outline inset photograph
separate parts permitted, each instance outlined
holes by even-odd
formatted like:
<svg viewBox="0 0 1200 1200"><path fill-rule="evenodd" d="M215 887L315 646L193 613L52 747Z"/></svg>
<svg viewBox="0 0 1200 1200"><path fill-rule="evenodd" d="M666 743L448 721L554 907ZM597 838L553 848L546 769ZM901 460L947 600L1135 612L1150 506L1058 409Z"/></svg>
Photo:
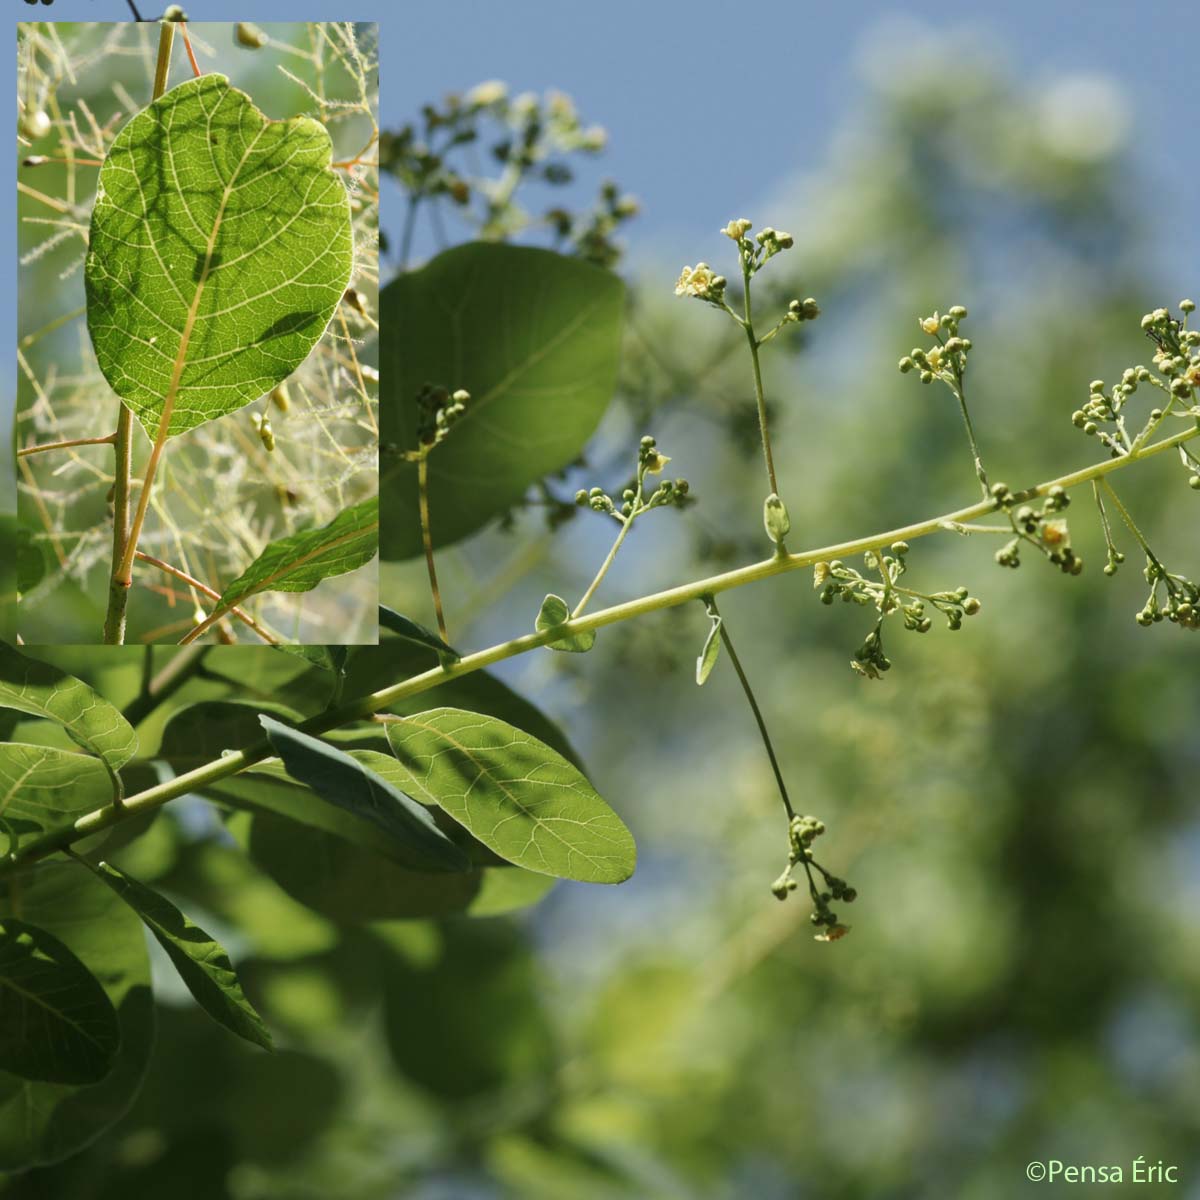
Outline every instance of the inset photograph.
<svg viewBox="0 0 1200 1200"><path fill-rule="evenodd" d="M17 634L27 644L161 643L352 644L376 641L377 455L378 35L373 23L149 23L19 23L19 296L17 431Z"/></svg>

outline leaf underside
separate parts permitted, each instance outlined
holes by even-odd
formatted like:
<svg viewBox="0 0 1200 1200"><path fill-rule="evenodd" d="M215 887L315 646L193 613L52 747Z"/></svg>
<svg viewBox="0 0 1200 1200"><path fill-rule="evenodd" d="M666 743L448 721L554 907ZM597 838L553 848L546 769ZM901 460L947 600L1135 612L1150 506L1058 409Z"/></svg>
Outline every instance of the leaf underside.
<svg viewBox="0 0 1200 1200"><path fill-rule="evenodd" d="M26 658L5 643L0 642L0 706L52 720L60 724L75 742L99 756L114 778L116 771L132 758L137 748L136 734L120 712L84 683L49 664Z"/></svg>
<svg viewBox="0 0 1200 1200"><path fill-rule="evenodd" d="M273 122L220 74L207 74L176 86L131 119L118 133L100 170L85 270L88 327L103 376L154 439L166 410L170 437L233 411L267 393L296 369L322 335L349 282L354 256L348 192L331 167L331 143L325 127L308 117Z"/></svg>
<svg viewBox="0 0 1200 1200"><path fill-rule="evenodd" d="M519 503L529 485L574 461L595 430L612 397L616 382L624 293L622 282L611 272L546 250L490 243L473 243L446 250L422 269L399 276L380 292L381 323L394 333L381 344L381 441L409 448L416 446L419 390L428 382L471 392L465 416L427 461L433 541L438 548L464 537ZM381 548L384 559L404 559L422 553L416 465L396 458L380 473L380 489L389 508Z"/></svg>
<svg viewBox="0 0 1200 1200"><path fill-rule="evenodd" d="M94 1083L106 1076L121 1040L115 1009L98 981L69 949L47 932L17 920L0 920L0 1067L28 1079L62 1083Z"/></svg>
<svg viewBox="0 0 1200 1200"><path fill-rule="evenodd" d="M228 954L215 940L194 924L173 904L163 896L107 863L101 862L94 870L138 915L165 951L198 1004L217 1022L246 1040L268 1049L272 1046L271 1038L261 1018L246 999Z"/></svg>

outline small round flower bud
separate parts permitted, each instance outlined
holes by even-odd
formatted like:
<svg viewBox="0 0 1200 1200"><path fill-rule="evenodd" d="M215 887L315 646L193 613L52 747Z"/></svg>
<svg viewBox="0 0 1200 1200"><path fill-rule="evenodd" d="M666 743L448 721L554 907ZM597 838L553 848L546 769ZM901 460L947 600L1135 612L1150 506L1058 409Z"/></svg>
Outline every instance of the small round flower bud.
<svg viewBox="0 0 1200 1200"><path fill-rule="evenodd" d="M964 613L969 616L975 615L980 611L981 605L981 601L975 597L968 597L963 603L962 608Z"/></svg>
<svg viewBox="0 0 1200 1200"><path fill-rule="evenodd" d="M265 32L256 25L248 22L240 22L235 25L235 41L241 46L252 49L259 49L266 45L269 39Z"/></svg>
<svg viewBox="0 0 1200 1200"><path fill-rule="evenodd" d="M961 305L954 305L948 311L950 316L957 321L960 321L967 318L968 314L967 308Z"/></svg>

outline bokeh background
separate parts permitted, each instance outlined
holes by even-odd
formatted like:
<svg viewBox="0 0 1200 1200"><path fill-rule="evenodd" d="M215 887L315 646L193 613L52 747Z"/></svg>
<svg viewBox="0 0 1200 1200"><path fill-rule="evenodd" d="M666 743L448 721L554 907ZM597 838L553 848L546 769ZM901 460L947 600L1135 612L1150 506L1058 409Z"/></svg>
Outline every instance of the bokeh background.
<svg viewBox="0 0 1200 1200"><path fill-rule="evenodd" d="M560 722L641 845L638 874L616 890L562 884L521 917L336 931L227 862L198 812L162 822L157 878L180 897L225 913L255 999L289 1046L283 1059L245 1056L185 1005L168 1003L150 1090L125 1122L75 1163L12 1186L74 1197L174 1194L210 1197L757 1198L1005 1197L1060 1189L1025 1182L1026 1162L1177 1164L1176 1196L1200 1197L1200 640L1172 626L1136 627L1144 592L1135 557L1108 581L1095 517L1082 493L1068 513L1086 571L1074 579L1031 559L1016 573L995 567L990 541L943 536L913 544L911 581L937 588L967 584L985 606L959 633L891 634L893 669L882 682L860 680L847 665L868 624L859 610L823 608L799 573L730 594L721 603L776 738L796 804L827 821L821 859L859 888L850 935L833 946L813 943L804 902L770 897L786 844L769 770L727 663L699 690L691 676L706 625L700 606L605 630L587 657L539 653L510 663L504 678ZM606 173L643 200L621 268L636 292L621 396L582 469L557 486L618 482L640 434L652 431L700 502L640 524L597 600L610 603L761 555L760 475L746 362L716 313L671 295L680 265L729 254L718 228L737 215L793 232L798 246L759 277L779 297L816 295L824 315L766 358L793 546L825 544L952 509L976 490L952 399L895 372L925 312L968 305L975 421L991 476L1020 487L1096 459L1069 419L1091 381L1151 357L1140 314L1200 290L1196 212L1200 165L1187 138L1193 75L1185 5L1003 6L809 8L770 2L743 18L727 5L618 3L594 9L454 3L384 27L384 124L397 125L446 91L501 78L515 91L561 88L610 133L609 150L545 202L587 203ZM550 533L536 508L439 556L455 643L478 647L530 627L544 592L579 595L605 550L610 529L588 513ZM1200 500L1166 456L1115 480L1161 557L1193 578L1200 567ZM422 570L413 564L381 571L384 600L428 621ZM220 861L225 899L193 877L203 857ZM130 690L129 666L75 666ZM400 194L384 195L384 230L399 224ZM421 229L420 253L436 250L436 230Z"/></svg>

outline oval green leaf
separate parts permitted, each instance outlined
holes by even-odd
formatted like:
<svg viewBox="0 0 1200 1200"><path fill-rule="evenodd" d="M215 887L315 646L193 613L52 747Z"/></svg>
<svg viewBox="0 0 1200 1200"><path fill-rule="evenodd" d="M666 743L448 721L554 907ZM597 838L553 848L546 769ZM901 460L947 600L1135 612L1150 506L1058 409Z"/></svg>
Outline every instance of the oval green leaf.
<svg viewBox="0 0 1200 1200"><path fill-rule="evenodd" d="M381 324L395 334L382 342L381 441L405 448L416 446L417 396L427 381L471 392L466 415L427 461L434 544L441 547L464 537L519 502L530 484L574 461L596 428L615 389L625 288L615 275L592 265L544 250L491 243L474 243L446 250L422 269L398 277L380 293ZM389 508L381 545L384 559L403 559L422 553L416 465L396 456L381 470L380 487Z"/></svg>
<svg viewBox="0 0 1200 1200"><path fill-rule="evenodd" d="M0 1068L26 1079L75 1084L99 1082L109 1072L121 1038L115 1009L97 979L67 947L46 931L11 918L0 920Z"/></svg>
<svg viewBox="0 0 1200 1200"><path fill-rule="evenodd" d="M344 574L363 566L375 556L378 546L378 499L373 497L346 509L325 526L291 535L270 543L244 573L226 587L216 607L206 621L207 625L236 605L263 591L305 592L315 588L323 579Z"/></svg>
<svg viewBox="0 0 1200 1200"><path fill-rule="evenodd" d="M50 747L9 742L0 744L0 816L18 836L44 831L104 805L111 797L111 780L102 763L91 757Z"/></svg>
<svg viewBox="0 0 1200 1200"><path fill-rule="evenodd" d="M441 807L502 858L534 872L587 882L618 883L633 875L637 850L628 829L573 765L538 740L507 723L472 712L442 708L387 723L388 740L397 759L407 773L409 794Z"/></svg>
<svg viewBox="0 0 1200 1200"><path fill-rule="evenodd" d="M246 998L228 954L215 940L193 923L173 904L163 896L106 862L101 862L92 869L141 919L165 951L197 1003L217 1022L238 1036L267 1049L273 1048L271 1038L261 1018Z"/></svg>
<svg viewBox="0 0 1200 1200"><path fill-rule="evenodd" d="M120 782L116 771L131 759L137 748L137 738L132 728L119 711L84 683L49 664L26 658L6 643L0 642L0 706L56 721L76 743L96 754L105 765L119 794Z"/></svg>
<svg viewBox="0 0 1200 1200"><path fill-rule="evenodd" d="M564 599L554 594L548 594L542 604L535 622L535 631L540 632L554 629L562 625L570 619L570 610ZM596 632L592 630L585 630L580 632L564 631L562 635L547 644L547 648L558 651L578 653L586 652L592 648L596 639Z"/></svg>
<svg viewBox="0 0 1200 1200"><path fill-rule="evenodd" d="M272 122L222 75L212 73L181 83L137 114L118 132L100 170L85 270L88 327L103 376L154 439L164 418L170 437L238 409L265 394L297 368L322 335L351 277L353 242L348 192L331 167L331 142L323 125L307 117Z"/></svg>

